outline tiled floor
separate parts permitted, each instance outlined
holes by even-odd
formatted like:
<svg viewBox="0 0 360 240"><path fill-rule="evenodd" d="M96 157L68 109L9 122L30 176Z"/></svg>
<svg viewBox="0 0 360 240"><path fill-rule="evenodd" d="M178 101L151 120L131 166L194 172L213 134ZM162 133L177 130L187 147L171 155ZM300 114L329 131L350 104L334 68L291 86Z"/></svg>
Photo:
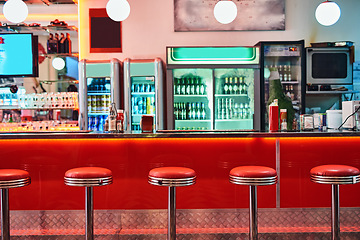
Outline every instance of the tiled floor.
<svg viewBox="0 0 360 240"><path fill-rule="evenodd" d="M259 239L283 240L315 240L330 239L330 209L259 209ZM177 210L177 240L234 240L247 239L248 227L248 209L202 209L198 210ZM95 228L96 240L166 240L167 210L95 210ZM11 230L12 240L79 240L83 239L85 220L84 211L11 211ZM342 208L340 216L342 240L360 240L360 208Z"/></svg>

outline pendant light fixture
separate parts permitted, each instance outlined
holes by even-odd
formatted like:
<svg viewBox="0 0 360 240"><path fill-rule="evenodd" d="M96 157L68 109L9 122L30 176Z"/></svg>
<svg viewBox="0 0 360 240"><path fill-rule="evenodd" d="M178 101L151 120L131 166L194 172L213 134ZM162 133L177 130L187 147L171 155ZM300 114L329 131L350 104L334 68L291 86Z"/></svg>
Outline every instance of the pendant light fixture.
<svg viewBox="0 0 360 240"><path fill-rule="evenodd" d="M130 12L130 6L127 0L109 0L106 6L106 11L109 17L114 21L118 22L123 21L129 16Z"/></svg>
<svg viewBox="0 0 360 240"><path fill-rule="evenodd" d="M317 8L315 12L315 16L318 22L322 25L326 26L330 26L334 24L339 20L341 13L340 6L339 8L338 4L332 1L327 1L329 0L322 2Z"/></svg>
<svg viewBox="0 0 360 240"><path fill-rule="evenodd" d="M59 57L55 57L52 61L52 66L55 68L53 69L60 70L64 69L65 65L65 63L64 59Z"/></svg>
<svg viewBox="0 0 360 240"><path fill-rule="evenodd" d="M234 21L237 15L237 7L235 3L233 1L229 0L223 0L218 2L217 2L214 8L214 15L217 21L223 24L228 24Z"/></svg>
<svg viewBox="0 0 360 240"><path fill-rule="evenodd" d="M28 8L26 4L21 0L9 0L4 4L3 9L3 13L5 18L9 21L13 23L19 23L24 22L28 15Z"/></svg>

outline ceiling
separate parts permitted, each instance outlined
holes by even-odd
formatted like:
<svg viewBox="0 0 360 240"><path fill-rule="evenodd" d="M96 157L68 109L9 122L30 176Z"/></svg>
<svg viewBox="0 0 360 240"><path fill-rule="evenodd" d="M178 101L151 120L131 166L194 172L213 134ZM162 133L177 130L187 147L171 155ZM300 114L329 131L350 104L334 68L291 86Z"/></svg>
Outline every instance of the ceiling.
<svg viewBox="0 0 360 240"><path fill-rule="evenodd" d="M78 0L22 0L27 4L43 4L47 5L62 4L77 4ZM7 1L3 0L0 0L0 4L3 4Z"/></svg>

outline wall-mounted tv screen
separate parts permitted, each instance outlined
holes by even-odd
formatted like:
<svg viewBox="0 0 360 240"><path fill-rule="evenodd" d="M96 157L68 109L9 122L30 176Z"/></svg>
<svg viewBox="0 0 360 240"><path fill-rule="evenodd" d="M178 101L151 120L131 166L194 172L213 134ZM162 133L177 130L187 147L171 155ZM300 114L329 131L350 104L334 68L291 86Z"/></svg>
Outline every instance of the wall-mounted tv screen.
<svg viewBox="0 0 360 240"><path fill-rule="evenodd" d="M38 41L37 37L30 33L0 33L0 77L38 77Z"/></svg>

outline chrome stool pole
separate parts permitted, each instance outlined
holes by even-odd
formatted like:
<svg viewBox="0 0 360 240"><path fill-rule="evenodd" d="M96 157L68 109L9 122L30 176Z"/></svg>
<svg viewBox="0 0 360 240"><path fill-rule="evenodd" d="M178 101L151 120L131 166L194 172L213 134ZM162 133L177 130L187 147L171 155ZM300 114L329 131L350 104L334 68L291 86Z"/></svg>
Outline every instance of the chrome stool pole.
<svg viewBox="0 0 360 240"><path fill-rule="evenodd" d="M86 187L85 190L85 195L86 221L86 240L93 240L94 238L94 231L93 233L94 225L93 204L93 188L91 187Z"/></svg>
<svg viewBox="0 0 360 240"><path fill-rule="evenodd" d="M255 185L251 185L250 188L250 205L249 203L250 217L249 221L250 223L250 239L257 240L258 238L258 228L257 209L257 190Z"/></svg>
<svg viewBox="0 0 360 240"><path fill-rule="evenodd" d="M168 239L171 240L175 240L176 238L176 188L174 187L168 187L168 230Z"/></svg>
<svg viewBox="0 0 360 240"><path fill-rule="evenodd" d="M339 197L339 185L337 184L332 184L332 205L331 210L332 208L331 214L332 232L332 240L335 240L340 239L340 218Z"/></svg>
<svg viewBox="0 0 360 240"><path fill-rule="evenodd" d="M9 208L8 189L1 189L1 240L10 240L10 232L9 228L10 228L9 209Z"/></svg>

